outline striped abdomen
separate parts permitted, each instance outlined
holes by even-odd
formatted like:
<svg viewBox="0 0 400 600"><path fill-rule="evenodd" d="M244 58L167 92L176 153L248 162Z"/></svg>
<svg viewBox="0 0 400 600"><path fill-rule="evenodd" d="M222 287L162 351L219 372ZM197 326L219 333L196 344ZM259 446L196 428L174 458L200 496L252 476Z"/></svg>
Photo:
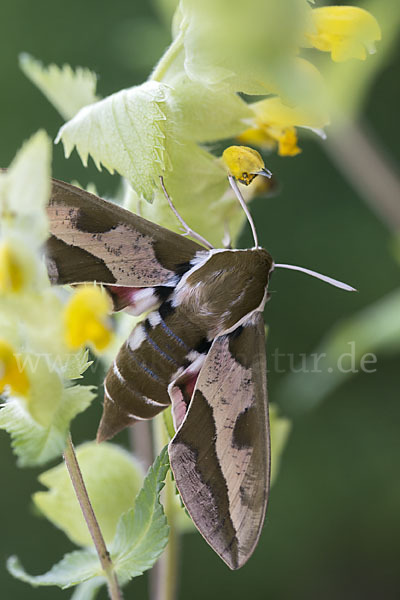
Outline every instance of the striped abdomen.
<svg viewBox="0 0 400 600"><path fill-rule="evenodd" d="M171 403L168 391L168 385L187 368L208 345L203 331L181 314L179 308L172 309L170 302L166 301L158 309L150 313L146 320L135 328L117 355L106 377L104 385L104 411L97 438L103 440L108 439L128 425L132 424L137 420L150 419L167 407Z"/></svg>

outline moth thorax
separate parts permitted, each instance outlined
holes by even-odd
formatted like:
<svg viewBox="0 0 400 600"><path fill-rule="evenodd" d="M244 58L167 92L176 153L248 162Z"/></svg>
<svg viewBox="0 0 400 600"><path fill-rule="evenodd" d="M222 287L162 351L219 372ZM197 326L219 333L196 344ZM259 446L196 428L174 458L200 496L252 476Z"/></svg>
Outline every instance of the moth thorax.
<svg viewBox="0 0 400 600"><path fill-rule="evenodd" d="M264 249L215 251L201 267L192 270L177 288L174 302L183 309L189 322L194 322L207 332L208 338L211 339L223 332L232 328L247 315L261 306L265 299L265 294L272 262L270 255Z"/></svg>

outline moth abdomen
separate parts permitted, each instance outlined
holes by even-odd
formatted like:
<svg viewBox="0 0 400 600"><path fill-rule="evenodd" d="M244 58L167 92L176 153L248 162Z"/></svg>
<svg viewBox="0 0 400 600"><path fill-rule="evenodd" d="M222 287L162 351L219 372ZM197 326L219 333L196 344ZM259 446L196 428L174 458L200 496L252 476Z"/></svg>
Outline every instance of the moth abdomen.
<svg viewBox="0 0 400 600"><path fill-rule="evenodd" d="M186 323L167 300L156 310L150 313L145 321L136 327L120 350L106 376L105 385L104 411L98 434L98 440L108 439L127 426L137 420L150 419L167 407L171 403L168 387L171 382L185 372L200 355L194 350L198 347L202 348L206 342L202 331Z"/></svg>

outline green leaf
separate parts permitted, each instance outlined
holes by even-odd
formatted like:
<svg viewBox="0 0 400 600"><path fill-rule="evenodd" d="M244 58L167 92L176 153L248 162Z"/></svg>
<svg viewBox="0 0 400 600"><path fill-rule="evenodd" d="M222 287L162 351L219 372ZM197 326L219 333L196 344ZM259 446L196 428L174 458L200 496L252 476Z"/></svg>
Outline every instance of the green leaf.
<svg viewBox="0 0 400 600"><path fill-rule="evenodd" d="M98 169L103 165L112 173L116 170L129 181L140 197L152 200L155 182L169 164L165 149L165 105L171 89L164 84L149 81L139 86L123 90L81 110L76 116L61 128L56 141L62 140L67 158L75 146L83 163L87 165L88 156L91 155Z"/></svg>
<svg viewBox="0 0 400 600"><path fill-rule="evenodd" d="M48 235L47 215L44 209L49 200L51 184L50 182L51 144L49 137L44 131L39 131L28 140L17 154L8 171L0 174L0 205L4 211L1 224L2 235L6 236L11 234L18 235L23 245L32 245L35 249L42 244Z"/></svg>
<svg viewBox="0 0 400 600"><path fill-rule="evenodd" d="M9 398L6 403L0 410L0 429L6 430L11 436L13 449L18 458L18 466L34 466L41 465L58 456L63 452L67 435L72 419L87 408L95 396L92 386L78 386L63 389L57 409L53 415L51 422L47 427L40 424L35 420L27 409L24 401L18 398Z"/></svg>
<svg viewBox="0 0 400 600"><path fill-rule="evenodd" d="M248 0L245 5L239 2L206 0L199 2L195 0L182 0L180 4L181 30L184 34L185 60L185 69L189 77L207 86L224 86L232 90L253 94L276 92L275 78L277 73L282 72L293 59L302 40L309 8L306 0L267 0Z"/></svg>
<svg viewBox="0 0 400 600"><path fill-rule="evenodd" d="M278 391L277 402L286 407L292 413L299 413L313 408L350 377L358 373L373 371L376 367L376 352L391 354L400 351L400 289L391 293L334 328L316 350L301 364L301 372L292 373L285 377Z"/></svg>
<svg viewBox="0 0 400 600"><path fill-rule="evenodd" d="M122 516L118 524L116 535L109 550L120 582L125 583L130 579L141 574L146 570L152 567L163 551L168 541L168 527L165 515L159 498L169 467L167 447L165 447L150 468L144 482L143 486L136 499L134 508Z"/></svg>
<svg viewBox="0 0 400 600"><path fill-rule="evenodd" d="M289 419L278 416L278 412L275 404L269 404L269 414L271 438L271 486L273 485L279 472L281 459L284 448L285 449L291 428L291 423Z"/></svg>
<svg viewBox="0 0 400 600"><path fill-rule="evenodd" d="M74 71L69 64L64 64L61 68L53 63L46 67L39 61L28 54L20 54L19 61L20 67L27 77L35 84L58 111L64 119L71 119L83 107L98 101L100 97L96 96L97 75L87 68L77 67Z"/></svg>
<svg viewBox="0 0 400 600"><path fill-rule="evenodd" d="M77 586L70 600L94 600L98 593L100 589L104 583L104 578L99 577L87 581Z"/></svg>
<svg viewBox="0 0 400 600"><path fill-rule="evenodd" d="M30 575L24 570L17 557L13 556L8 559L7 564L8 571L16 578L35 587L38 586L57 586L64 589L79 584L95 577L101 576L102 570L97 554L92 550L87 550L75 551L65 555L61 561L53 566L49 571L42 575L34 576ZM101 583L105 583L105 578L96 581L97 585Z"/></svg>
<svg viewBox="0 0 400 600"><path fill-rule="evenodd" d="M182 54L179 63L171 74L167 73L163 80L170 85L174 90L171 95L170 106L177 131L176 136L200 143L208 143L237 136L246 129L253 116L252 112L247 103L239 97L236 93L224 88L220 89L210 88L190 79L185 73Z"/></svg>
<svg viewBox="0 0 400 600"><path fill-rule="evenodd" d="M165 177L165 184L176 208L190 227L206 238L213 245L220 247L227 228L228 228L234 243L245 222L245 215L229 186L226 170L215 157L193 143L188 142L179 144L172 144L168 149L173 168ZM125 200L126 207L137 212L140 204L140 214L144 217L172 230L181 232L180 225L160 190L156 194L152 204L141 202L137 196L128 190Z"/></svg>
<svg viewBox="0 0 400 600"><path fill-rule="evenodd" d="M107 544L114 538L118 521L122 514L132 508L133 500L141 486L144 475L140 466L129 453L114 444L104 443L100 445L94 442L89 442L78 447L76 451L77 457L91 502L105 540ZM39 475L39 482L48 488L48 491L34 493L33 501L43 514L55 525L61 529L75 543L82 546L92 546L92 540L73 489L68 472L63 463Z"/></svg>

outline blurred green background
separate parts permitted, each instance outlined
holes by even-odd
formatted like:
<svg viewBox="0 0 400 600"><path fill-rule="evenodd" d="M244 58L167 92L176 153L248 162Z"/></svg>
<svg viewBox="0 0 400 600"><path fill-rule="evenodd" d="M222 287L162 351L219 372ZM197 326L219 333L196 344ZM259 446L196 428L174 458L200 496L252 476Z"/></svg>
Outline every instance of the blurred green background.
<svg viewBox="0 0 400 600"><path fill-rule="evenodd" d="M345 381L312 410L301 410L294 397L285 398L282 373L269 372L269 398L281 402L281 413L293 417L293 428L272 493L263 535L254 556L242 570L231 573L196 533L183 538L180 599L265 598L276 600L301 599L399 599L400 590L400 433L399 353L380 350L375 374L360 373ZM279 262L290 262L321 270L356 286L360 293L350 295L295 273L276 272L271 283L272 298L265 313L270 328L267 353L312 353L331 327L385 296L399 285L400 266L393 254L393 236L336 167L320 144L308 139L302 143L303 153L294 159L271 156L267 162L279 181L280 191L273 198L255 200L251 207L262 243ZM18 54L25 50L44 62L87 66L100 75L98 89L102 96L143 81L169 41L168 2L106 1L2 0L0 20L1 93L0 98L0 166L7 166L24 139L43 126L54 139L62 120L56 111L18 69ZM63 534L33 512L29 496L38 489L37 470L17 470L6 433L0 433L0 594L2 598L59 599L72 595L54 588L33 589L11 578L4 567L7 556L17 553L29 573L43 572L72 547ZM400 51L394 43L372 85L361 116L395 166L399 161ZM118 180L91 167L85 171L75 153L67 162L59 145L54 150L53 176L64 180L95 181L102 196L114 192ZM102 406L98 402L75 422L73 432L76 442L94 438ZM145 598L145 577L134 580L126 590L126 598ZM247 231L240 245L251 244Z"/></svg>

